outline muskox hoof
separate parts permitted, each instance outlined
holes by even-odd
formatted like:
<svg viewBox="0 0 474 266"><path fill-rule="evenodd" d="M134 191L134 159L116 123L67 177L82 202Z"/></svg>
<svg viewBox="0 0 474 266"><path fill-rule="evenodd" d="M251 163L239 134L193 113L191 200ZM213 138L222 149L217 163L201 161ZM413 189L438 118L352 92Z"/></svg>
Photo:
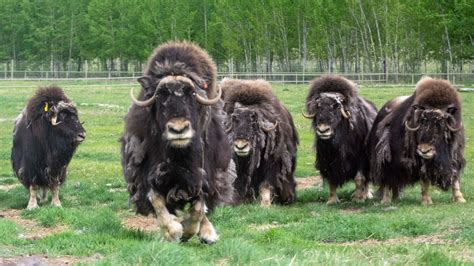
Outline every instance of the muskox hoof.
<svg viewBox="0 0 474 266"><path fill-rule="evenodd" d="M466 203L466 201L462 195L460 196L453 197L453 201L457 203Z"/></svg>
<svg viewBox="0 0 474 266"><path fill-rule="evenodd" d="M261 207L263 208L267 208L271 206L271 201L266 200L262 200L260 204Z"/></svg>
<svg viewBox="0 0 474 266"><path fill-rule="evenodd" d="M336 197L332 197L334 198L329 198L327 202L326 203L327 205L331 205L339 203L341 201Z"/></svg>
<svg viewBox="0 0 474 266"><path fill-rule="evenodd" d="M204 232L202 229L199 235L201 243L208 244L214 244L219 238L219 237L215 231L216 230L212 230Z"/></svg>
<svg viewBox="0 0 474 266"><path fill-rule="evenodd" d="M388 205L391 204L391 200L390 197L386 197L382 199L380 203L384 205Z"/></svg>
<svg viewBox="0 0 474 266"><path fill-rule="evenodd" d="M165 239L168 241L172 242L176 242L180 241L183 237L183 229L182 224L176 221L170 221L168 224L162 227L162 231Z"/></svg>
<svg viewBox="0 0 474 266"><path fill-rule="evenodd" d="M62 208L62 205L60 201L53 201L51 204L51 206L58 208Z"/></svg>
<svg viewBox="0 0 474 266"><path fill-rule="evenodd" d="M365 202L366 198L367 200L367 195L362 192L358 191L355 191L352 195L352 202L361 203Z"/></svg>
<svg viewBox="0 0 474 266"><path fill-rule="evenodd" d="M429 205L433 204L433 202L430 196L423 196L422 199L421 203L423 204L421 205Z"/></svg>
<svg viewBox="0 0 474 266"><path fill-rule="evenodd" d="M27 210L32 210L38 208L38 204L36 202L32 203L30 202L27 207Z"/></svg>

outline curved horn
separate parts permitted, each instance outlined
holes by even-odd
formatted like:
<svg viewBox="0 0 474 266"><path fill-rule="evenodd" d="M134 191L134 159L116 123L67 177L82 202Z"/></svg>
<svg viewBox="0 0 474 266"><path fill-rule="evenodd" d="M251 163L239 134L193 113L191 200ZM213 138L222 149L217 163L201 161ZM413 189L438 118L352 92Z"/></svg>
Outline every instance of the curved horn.
<svg viewBox="0 0 474 266"><path fill-rule="evenodd" d="M303 111L301 112L303 117L309 119L313 119L314 118L316 114L307 114Z"/></svg>
<svg viewBox="0 0 474 266"><path fill-rule="evenodd" d="M273 127L267 128L261 124L261 127L264 132L270 132L276 129L279 123L280 122L276 121Z"/></svg>
<svg viewBox="0 0 474 266"><path fill-rule="evenodd" d="M461 130L463 126L463 124L464 123L460 122L458 127L456 128L455 128L450 125L449 121L446 121L446 127L452 132L457 132ZM453 120L452 116L450 120Z"/></svg>
<svg viewBox="0 0 474 266"><path fill-rule="evenodd" d="M58 114L54 113L51 119L51 123L54 127L55 126L61 123L63 121L57 122L57 115Z"/></svg>
<svg viewBox="0 0 474 266"><path fill-rule="evenodd" d="M230 126L226 129L225 130L226 133L228 133L232 130L233 124L231 119L231 123Z"/></svg>
<svg viewBox="0 0 474 266"><path fill-rule="evenodd" d="M217 86L218 92L216 97L212 99L207 99L203 97L196 93L196 98L199 103L203 105L212 105L216 103L220 100L222 94L222 90L220 86Z"/></svg>
<svg viewBox="0 0 474 266"><path fill-rule="evenodd" d="M349 119L351 116L350 112L345 110L343 106L341 104L341 106L340 110L343 117L347 119Z"/></svg>
<svg viewBox="0 0 474 266"><path fill-rule="evenodd" d="M405 124L406 129L413 132L418 130L420 127L420 125L419 125L414 128L410 127L408 124L408 119L407 121L406 119Z"/></svg>
<svg viewBox="0 0 474 266"><path fill-rule="evenodd" d="M147 100L143 101L140 101L136 99L133 93L133 88L132 86L130 93L131 98L134 104L141 107L145 107L149 106L155 102L156 100L157 99L153 96Z"/></svg>

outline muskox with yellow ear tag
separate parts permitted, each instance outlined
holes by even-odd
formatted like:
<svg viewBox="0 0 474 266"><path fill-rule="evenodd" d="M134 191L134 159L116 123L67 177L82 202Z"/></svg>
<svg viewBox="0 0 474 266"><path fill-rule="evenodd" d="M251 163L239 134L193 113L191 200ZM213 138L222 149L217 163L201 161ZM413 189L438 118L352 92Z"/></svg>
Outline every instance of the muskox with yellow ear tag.
<svg viewBox="0 0 474 266"><path fill-rule="evenodd" d="M37 192L41 189L41 202L46 202L49 189L52 193L52 206L61 207L61 203L59 199L59 188L65 181L68 165L77 147L86 138L86 133L79 120L77 110L74 103L64 94L63 90L57 87L45 87L39 89L33 97L28 101L27 106L17 118L15 122L13 134L13 146L11 156L12 165L15 175L30 192L30 197L27 209L33 209L37 207Z"/></svg>

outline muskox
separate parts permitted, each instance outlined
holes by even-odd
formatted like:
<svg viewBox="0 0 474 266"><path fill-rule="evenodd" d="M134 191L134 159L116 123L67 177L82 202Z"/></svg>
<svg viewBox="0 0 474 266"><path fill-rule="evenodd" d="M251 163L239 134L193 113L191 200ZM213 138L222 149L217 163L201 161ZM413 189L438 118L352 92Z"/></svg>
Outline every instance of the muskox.
<svg viewBox="0 0 474 266"><path fill-rule="evenodd" d="M67 172L67 167L77 147L86 138L86 133L79 120L77 110L73 102L67 98L62 89L55 87L46 87L39 89L36 93L28 102L26 107L15 121L13 133L13 144L11 156L12 166L15 174L20 181L30 192L30 197L27 209L33 209L37 207L37 191L42 190L40 201L42 203L47 201L49 188L52 194L52 206L61 207L61 203L59 199L59 187L64 183Z"/></svg>
<svg viewBox="0 0 474 266"><path fill-rule="evenodd" d="M306 100L306 110L309 114L302 113L307 118L312 119L312 127L316 134L315 144L316 154L316 167L320 172L321 176L329 182L330 193L327 204L333 204L339 202L336 189L350 180L355 180L356 189L351 198L355 201L362 201L371 196L368 186L369 180L362 175L363 170L368 168L368 159L365 150L365 141L377 112L375 106L358 95L356 85L341 76L329 75L313 80L310 85L310 90Z"/></svg>
<svg viewBox="0 0 474 266"><path fill-rule="evenodd" d="M224 79L220 84L224 93L225 110L227 114L227 131L234 150L234 160L236 164L237 176L234 186L241 202L253 202L259 195L261 199L261 206L265 207L271 205L272 200L284 204L291 203L295 200L296 194L295 190L296 184L293 176L295 169L298 137L293 120L289 112L277 98L273 92L269 83L263 80L254 80L248 81Z"/></svg>
<svg viewBox="0 0 474 266"><path fill-rule="evenodd" d="M370 177L377 184L381 185L383 194L382 203L390 203L390 190L395 198L399 197L398 193L407 185L421 183L422 204L431 204L432 200L428 192L430 184L446 190L452 185L453 201L458 202L466 202L460 190L460 175L466 163L463 154L465 142L461 114L461 103L456 89L447 80L439 80L426 77L419 81L412 96L398 97L386 103L382 108L377 116L369 136L367 149L370 153Z"/></svg>
<svg viewBox="0 0 474 266"><path fill-rule="evenodd" d="M137 80L141 85L141 91L137 101L131 91L133 103L125 119L125 131L121 141L122 164L124 177L128 185L129 202L134 203L138 213L146 215L151 213L157 216L159 225L166 239L171 241L186 240L197 234L203 243L213 243L218 239L218 235L206 216L207 210L233 201L233 181L235 177L235 167L231 159L232 153L222 123L223 116L220 86L216 86L216 66L208 54L196 45L186 42L171 42L158 47L150 57L143 76ZM188 215L182 221L177 218L177 210L183 210L190 204Z"/></svg>

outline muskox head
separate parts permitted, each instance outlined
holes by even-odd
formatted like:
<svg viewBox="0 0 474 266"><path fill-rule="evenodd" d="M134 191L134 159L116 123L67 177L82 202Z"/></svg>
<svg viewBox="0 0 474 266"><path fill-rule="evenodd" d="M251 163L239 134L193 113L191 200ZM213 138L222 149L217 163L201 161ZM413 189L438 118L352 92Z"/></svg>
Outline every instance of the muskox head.
<svg viewBox="0 0 474 266"><path fill-rule="evenodd" d="M309 113L308 115L303 112L303 116L309 119L313 119L313 125L316 131L318 138L325 140L331 139L334 135L335 128L344 120L350 119L351 114L347 109L345 95L336 92L320 93L317 97L308 102L306 107Z"/></svg>
<svg viewBox="0 0 474 266"><path fill-rule="evenodd" d="M206 106L216 104L219 100L221 95L221 91L218 87L218 92L216 97L212 99L207 99L203 85L198 85L202 83L182 75L168 75L156 81L151 77L145 76L139 79L145 91L153 91L151 97L144 101L140 101L135 98L133 94L133 88L131 91L131 98L136 105L142 107L151 107L154 111L154 116L153 118L158 126L164 140L173 148L185 148L189 146L194 138L199 127L199 112L201 105Z"/></svg>
<svg viewBox="0 0 474 266"><path fill-rule="evenodd" d="M233 131L233 148L236 155L240 157L246 157L252 154L253 150L264 144L266 134L276 129L278 125L278 121L267 121L260 109L245 107L239 103L235 103L234 110L230 118L230 125L227 130L228 132Z"/></svg>
<svg viewBox="0 0 474 266"><path fill-rule="evenodd" d="M459 110L456 106L450 105L441 109L416 104L412 106L412 109L405 121L405 127L408 131L414 133L417 147L417 154L424 159L431 160L438 154L446 154L452 134L461 130L462 128L462 122L457 120Z"/></svg>

